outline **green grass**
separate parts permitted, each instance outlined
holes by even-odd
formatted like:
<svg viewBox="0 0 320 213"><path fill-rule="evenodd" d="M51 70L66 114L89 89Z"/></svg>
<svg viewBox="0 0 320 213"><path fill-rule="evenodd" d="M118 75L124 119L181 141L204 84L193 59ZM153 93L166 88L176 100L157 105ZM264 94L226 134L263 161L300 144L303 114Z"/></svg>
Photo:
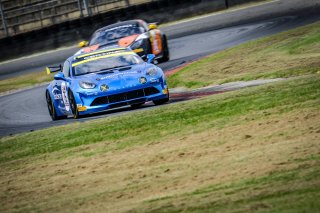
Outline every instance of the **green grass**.
<svg viewBox="0 0 320 213"><path fill-rule="evenodd" d="M37 85L45 82L49 82L53 80L53 74L47 75L44 71L42 72L38 72L29 74L25 74L22 76L20 76L3 80L0 81L0 93L24 88Z"/></svg>
<svg viewBox="0 0 320 213"><path fill-rule="evenodd" d="M243 44L215 54L197 62L195 62L169 77L168 82L171 87L182 87L193 88L206 86L212 84L218 84L236 81L245 81L258 79L290 77L316 73L320 72L320 21L313 24L261 39Z"/></svg>

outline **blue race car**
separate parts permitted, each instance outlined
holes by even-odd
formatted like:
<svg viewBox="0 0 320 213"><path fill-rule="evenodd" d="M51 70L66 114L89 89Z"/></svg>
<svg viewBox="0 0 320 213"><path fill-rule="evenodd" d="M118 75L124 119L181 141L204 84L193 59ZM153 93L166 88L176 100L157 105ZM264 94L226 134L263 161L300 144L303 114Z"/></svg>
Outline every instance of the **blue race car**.
<svg viewBox="0 0 320 213"><path fill-rule="evenodd" d="M155 57L152 53L147 56L148 62L144 62L140 57L130 49L124 48L117 48L113 49L107 49L70 57L65 62L63 66L46 68L48 73L60 71L54 76L54 80L50 83L46 90L46 99L49 112L52 120L67 118L68 115L73 115L74 118L78 118L83 115L99 112L118 107L129 105L134 108L141 106L148 101L153 101L155 105L163 104L169 101L169 91L163 71L152 63Z"/></svg>

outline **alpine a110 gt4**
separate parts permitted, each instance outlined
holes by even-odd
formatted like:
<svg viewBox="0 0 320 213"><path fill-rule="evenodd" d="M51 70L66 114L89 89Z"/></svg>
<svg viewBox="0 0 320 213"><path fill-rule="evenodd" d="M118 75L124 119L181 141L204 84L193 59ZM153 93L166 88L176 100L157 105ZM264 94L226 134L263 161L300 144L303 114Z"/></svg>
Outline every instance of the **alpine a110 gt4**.
<svg viewBox="0 0 320 213"><path fill-rule="evenodd" d="M50 117L54 120L65 118L70 115L77 119L82 115L99 112L113 108L129 105L133 107L138 107L148 101L152 101L156 105L165 103L169 101L169 93L164 73L160 68L153 64L155 57L152 53L147 56L148 61L146 62L134 52L127 48L117 48L97 51L70 57L66 60L63 66L51 67L46 68L48 73L55 72L59 72L54 76L54 80L49 85L46 90L46 99Z"/></svg>

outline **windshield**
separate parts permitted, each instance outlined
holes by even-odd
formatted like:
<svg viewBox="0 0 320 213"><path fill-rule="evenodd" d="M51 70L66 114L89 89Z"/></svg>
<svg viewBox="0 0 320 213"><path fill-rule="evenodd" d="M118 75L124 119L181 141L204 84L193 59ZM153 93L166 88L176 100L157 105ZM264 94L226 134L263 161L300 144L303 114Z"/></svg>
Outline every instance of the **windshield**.
<svg viewBox="0 0 320 213"><path fill-rule="evenodd" d="M144 28L139 26L140 25L122 25L124 26L120 26L109 29L99 31L94 34L91 39L89 43L89 46L97 44L105 44L109 43L114 42L124 37L130 36L136 34L140 34L145 32Z"/></svg>
<svg viewBox="0 0 320 213"><path fill-rule="evenodd" d="M134 65L143 63L142 59L136 55L130 54L131 55L127 55L113 56L105 58L101 58L91 61L79 64L73 67L73 73L75 76L84 75L90 73L95 73L104 71L116 68Z"/></svg>

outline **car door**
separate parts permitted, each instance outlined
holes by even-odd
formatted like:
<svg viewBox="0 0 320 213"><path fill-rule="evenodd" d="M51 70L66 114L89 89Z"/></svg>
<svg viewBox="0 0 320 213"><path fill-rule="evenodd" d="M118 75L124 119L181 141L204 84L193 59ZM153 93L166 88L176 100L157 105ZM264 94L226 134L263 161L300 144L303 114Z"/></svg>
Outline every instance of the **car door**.
<svg viewBox="0 0 320 213"><path fill-rule="evenodd" d="M67 81L63 80L55 80L55 84L53 85L53 89L52 93L53 93L56 105L62 114L70 114L70 105L68 97L68 88L69 84ZM66 61L63 66L63 70L62 71L66 79L70 78L70 66L68 61Z"/></svg>

